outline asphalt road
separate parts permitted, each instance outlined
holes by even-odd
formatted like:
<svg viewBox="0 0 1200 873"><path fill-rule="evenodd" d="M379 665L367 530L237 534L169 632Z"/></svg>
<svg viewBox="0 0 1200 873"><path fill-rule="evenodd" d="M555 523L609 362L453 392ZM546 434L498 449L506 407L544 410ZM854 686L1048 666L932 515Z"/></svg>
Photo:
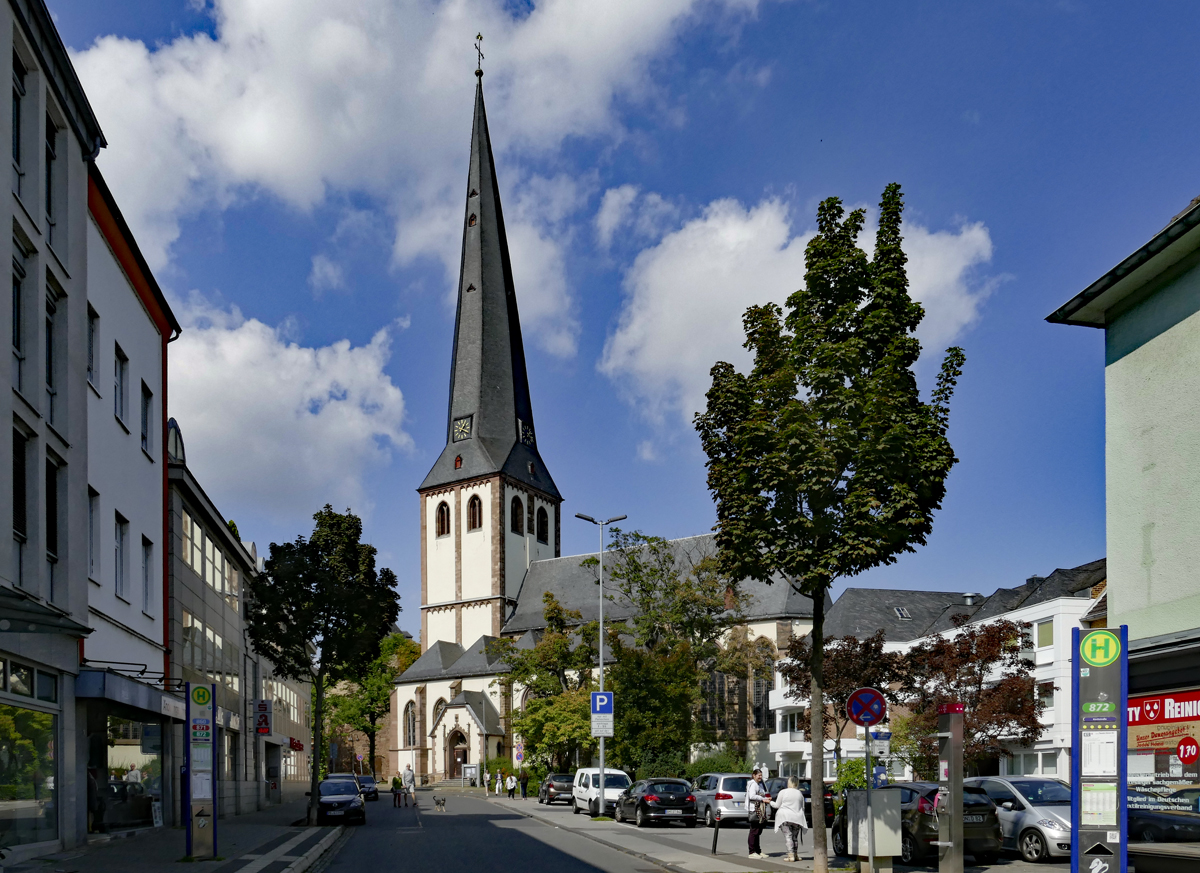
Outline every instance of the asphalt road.
<svg viewBox="0 0 1200 873"><path fill-rule="evenodd" d="M430 794L420 793L421 807L393 809L389 795L367 805L367 825L353 828L352 835L326 867L327 873L360 873L364 870L424 871L477 873L481 870L542 870L562 873L662 873L662 868L585 838L506 810L484 800L465 796L450 796L446 812L435 812Z"/></svg>

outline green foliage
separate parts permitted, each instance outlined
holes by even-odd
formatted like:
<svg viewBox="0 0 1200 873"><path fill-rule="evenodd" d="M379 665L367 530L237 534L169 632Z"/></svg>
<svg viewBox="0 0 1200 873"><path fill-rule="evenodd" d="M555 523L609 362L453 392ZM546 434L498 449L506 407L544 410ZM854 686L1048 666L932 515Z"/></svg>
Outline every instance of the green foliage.
<svg viewBox="0 0 1200 873"><path fill-rule="evenodd" d="M725 772L750 774L755 766L752 762L730 750L700 758L688 764L686 770L687 778L693 780L706 773L720 773Z"/></svg>
<svg viewBox="0 0 1200 873"><path fill-rule="evenodd" d="M844 789L865 789L867 785L866 763L864 758L850 758L841 761L837 766L837 777L832 786L832 790L835 795L839 795Z"/></svg>
<svg viewBox="0 0 1200 873"><path fill-rule="evenodd" d="M241 542L240 534L236 523L233 519L229 519L226 523L228 528L238 542Z"/></svg>
<svg viewBox="0 0 1200 873"><path fill-rule="evenodd" d="M965 358L960 348L948 349L928 404L921 400L913 368L922 350L914 334L925 313L909 295L901 237L902 195L894 183L883 191L873 259L856 245L866 217L862 209L847 214L838 198L828 198L818 206L818 232L807 246L805 286L788 297L786 313L774 303L750 307L743 317L747 346L755 358L748 376L723 361L715 364L705 412L696 416L696 426L708 459L708 485L717 502L718 562L726 578L772 581L778 576L814 600L810 735L824 737L823 664L824 597L835 580L896 561L898 555L924 544L945 494L947 476L956 459L947 437L949 402ZM815 870L827 870L824 819L814 820Z"/></svg>
<svg viewBox="0 0 1200 873"><path fill-rule="evenodd" d="M577 753L592 746L590 715L590 694L588 688L577 688L549 697L530 698L524 710L513 717L513 728L525 742L525 753L530 762L563 773L569 768ZM506 766L512 771L513 765L510 760Z"/></svg>
<svg viewBox="0 0 1200 873"><path fill-rule="evenodd" d="M734 743L738 756L746 756L748 749L749 698L748 694L751 683L756 677L770 677L777 651L773 643L764 637L752 636L747 625L739 625L731 630L719 648L714 663L715 669L736 681L731 683L736 693L734 701L718 700L714 703L725 708L730 726L729 739Z"/></svg>
<svg viewBox="0 0 1200 873"><path fill-rule="evenodd" d="M685 777L689 768L685 752L680 750L667 750L656 753L648 751L634 769L636 778L641 779L661 777L666 778L678 778Z"/></svg>
<svg viewBox="0 0 1200 873"><path fill-rule="evenodd" d="M936 713L931 720L930 713L922 712L912 714L898 713L891 715L889 728L892 734L890 748L892 757L898 759L913 769L915 780L937 780L937 745L927 741L928 737L936 731Z"/></svg>
<svg viewBox="0 0 1200 873"><path fill-rule="evenodd" d="M531 698L548 698L564 692L590 687L592 680L592 670L597 658L598 623L594 622L583 624L581 612L564 608L548 590L543 596L545 629L534 647L526 650L518 649L513 639L501 639L494 642L491 650L510 668L506 680L527 689ZM572 634L573 627L577 627L578 638Z"/></svg>
<svg viewBox="0 0 1200 873"><path fill-rule="evenodd" d="M356 680L347 680L341 691L327 695L330 711L330 724L349 728L366 734L368 738L370 767L373 772L376 747L376 735L382 726L381 721L389 712L395 678L419 658L421 653L419 644L400 633L392 633L381 641L379 654Z"/></svg>
<svg viewBox="0 0 1200 873"><path fill-rule="evenodd" d="M644 760L660 760L667 756L676 756L691 745L693 714L699 695L699 673L696 661L686 641L670 647L661 644L652 651L625 645L614 631L608 641L615 660L607 672L607 684L620 702L614 716L614 737L608 744L612 761L622 767L636 770Z"/></svg>
<svg viewBox="0 0 1200 873"><path fill-rule="evenodd" d="M361 542L362 521L349 511L339 515L328 505L314 515L315 526L309 540L300 535L293 543L271 544L265 573L247 577L246 626L253 647L273 664L277 676L312 682L314 690L312 774L309 823L315 822L319 769L326 757L323 742L325 686L365 675L380 652L380 644L399 615L395 573L388 569L375 570L375 547Z"/></svg>

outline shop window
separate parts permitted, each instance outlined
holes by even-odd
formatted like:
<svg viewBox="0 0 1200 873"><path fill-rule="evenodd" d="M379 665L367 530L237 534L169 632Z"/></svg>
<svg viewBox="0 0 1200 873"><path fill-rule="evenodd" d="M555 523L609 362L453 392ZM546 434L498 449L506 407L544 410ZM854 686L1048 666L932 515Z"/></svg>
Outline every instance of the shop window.
<svg viewBox="0 0 1200 873"><path fill-rule="evenodd" d="M9 690L14 694L29 697L33 697L33 670L29 667L13 663L9 670Z"/></svg>
<svg viewBox="0 0 1200 873"><path fill-rule="evenodd" d="M0 829L4 845L9 846L54 840L58 839L57 764L55 755L56 715L0 704L0 723L6 726L0 745L0 806L13 810L1 820Z"/></svg>
<svg viewBox="0 0 1200 873"><path fill-rule="evenodd" d="M58 689L57 676L46 672L38 671L36 675L36 692L37 699L48 702L57 702L58 698Z"/></svg>
<svg viewBox="0 0 1200 873"><path fill-rule="evenodd" d="M152 826L154 821L154 806L161 805L162 773L162 725L158 720L145 722L109 716L105 748L94 750L89 761L89 778L103 779L106 801L100 822L92 821L93 827L98 824L106 830Z"/></svg>

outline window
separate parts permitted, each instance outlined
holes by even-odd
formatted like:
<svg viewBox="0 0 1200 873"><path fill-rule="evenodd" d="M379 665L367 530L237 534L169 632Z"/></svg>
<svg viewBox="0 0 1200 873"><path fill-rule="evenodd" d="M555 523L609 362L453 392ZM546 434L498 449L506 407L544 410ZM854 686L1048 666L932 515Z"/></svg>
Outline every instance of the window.
<svg viewBox="0 0 1200 873"><path fill-rule="evenodd" d="M14 241L12 289L12 335L13 365L12 382L17 391L23 391L24 387L23 381L25 353L25 332L24 282L25 274L23 253Z"/></svg>
<svg viewBox="0 0 1200 873"><path fill-rule="evenodd" d="M21 178L24 174L21 169L22 157L21 141L22 137L22 109L23 101L26 91L25 82L27 70L17 55L14 51L13 58L12 126L12 136L13 192L20 196L21 192Z"/></svg>
<svg viewBox="0 0 1200 873"><path fill-rule="evenodd" d="M416 711L415 704L410 701L405 707L404 711L403 730L403 740L405 748L410 748L416 746Z"/></svg>
<svg viewBox="0 0 1200 873"><path fill-rule="evenodd" d="M97 526L99 518L99 494L89 487L88 500L88 574L91 579L98 580L100 569L99 564L98 535Z"/></svg>
<svg viewBox="0 0 1200 873"><path fill-rule="evenodd" d="M536 520L536 536L538 541L543 544L548 543L548 514L544 508L538 508Z"/></svg>
<svg viewBox="0 0 1200 873"><path fill-rule="evenodd" d="M1037 648L1052 646L1054 641L1053 626L1053 620L1036 623L1036 630L1037 634L1036 641Z"/></svg>
<svg viewBox="0 0 1200 873"><path fill-rule="evenodd" d="M441 537L450 535L450 511L447 503L443 501L438 506L436 512L436 536Z"/></svg>
<svg viewBox="0 0 1200 873"><path fill-rule="evenodd" d="M899 620L908 621L913 619L909 611L904 607L894 607L894 611Z"/></svg>
<svg viewBox="0 0 1200 873"><path fill-rule="evenodd" d="M143 381L141 388L141 448L149 454L152 450L152 443L151 438L153 414L152 416L153 398L152 393Z"/></svg>
<svg viewBox="0 0 1200 873"><path fill-rule="evenodd" d="M58 129L53 120L48 115L46 119L45 138L45 205L47 232L47 238L50 245L54 245L56 240L55 228L56 218L54 207L55 193L54 179L56 171L56 150Z"/></svg>
<svg viewBox="0 0 1200 873"><path fill-rule="evenodd" d="M142 541L142 610L148 614L152 614L153 594L153 543L143 536Z"/></svg>
<svg viewBox="0 0 1200 873"><path fill-rule="evenodd" d="M1039 683L1037 687L1037 693L1039 705L1044 709L1052 712L1054 704L1055 690L1055 685L1051 682Z"/></svg>
<svg viewBox="0 0 1200 873"><path fill-rule="evenodd" d="M14 663L10 663L10 675L9 690L14 694L29 697L33 697L33 672L32 668Z"/></svg>
<svg viewBox="0 0 1200 873"><path fill-rule="evenodd" d="M446 707L446 702L444 698L440 698L434 705L433 716L435 722L436 722Z"/></svg>
<svg viewBox="0 0 1200 873"><path fill-rule="evenodd" d="M45 465L45 513L46 535L46 556L49 567L50 599L54 601L56 579L55 566L58 562L59 536L59 469L56 463L48 458Z"/></svg>
<svg viewBox="0 0 1200 873"><path fill-rule="evenodd" d="M13 525L15 561L14 576L18 585L24 585L24 554L28 537L27 508L28 495L27 480L27 455L28 441L21 431L13 430L12 504L13 508Z"/></svg>
<svg viewBox="0 0 1200 873"><path fill-rule="evenodd" d="M55 324L57 316L57 303L56 296L52 292L47 294L45 321L45 384L47 397L46 412L47 419L51 424L55 423L56 401L56 384L55 375L57 359L56 329Z"/></svg>
<svg viewBox="0 0 1200 873"><path fill-rule="evenodd" d="M114 542L115 594L124 599L128 600L128 563L127 559L128 543L128 521L119 513L115 513Z"/></svg>
<svg viewBox="0 0 1200 873"><path fill-rule="evenodd" d="M1058 755L1056 751L1041 753L1042 771L1042 775L1057 775L1057 761Z"/></svg>
<svg viewBox="0 0 1200 873"><path fill-rule="evenodd" d="M128 359L118 344L115 348L114 365L114 415L124 422L126 411L126 387L128 364Z"/></svg>
<svg viewBox="0 0 1200 873"><path fill-rule="evenodd" d="M519 497L513 496L511 503L511 532L518 535L524 535L524 508L522 502Z"/></svg>
<svg viewBox="0 0 1200 873"><path fill-rule="evenodd" d="M468 531L479 530L482 526L482 501L476 494L468 500L468 514L467 525Z"/></svg>
<svg viewBox="0 0 1200 873"><path fill-rule="evenodd" d="M57 702L57 676L40 671L36 673L36 697L40 700L48 702Z"/></svg>
<svg viewBox="0 0 1200 873"><path fill-rule="evenodd" d="M88 325L87 329L88 347L87 370L87 378L89 382L95 384L96 378L96 345L98 337L98 316L89 305L88 312Z"/></svg>

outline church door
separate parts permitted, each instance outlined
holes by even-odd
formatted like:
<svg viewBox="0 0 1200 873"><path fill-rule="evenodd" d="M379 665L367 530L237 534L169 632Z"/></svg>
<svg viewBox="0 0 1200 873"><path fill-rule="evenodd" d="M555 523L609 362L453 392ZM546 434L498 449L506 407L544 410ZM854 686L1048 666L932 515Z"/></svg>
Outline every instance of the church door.
<svg viewBox="0 0 1200 873"><path fill-rule="evenodd" d="M447 741L448 747L448 778L460 778L462 774L462 767L468 760L468 751L466 738L461 732L456 730L450 734Z"/></svg>

